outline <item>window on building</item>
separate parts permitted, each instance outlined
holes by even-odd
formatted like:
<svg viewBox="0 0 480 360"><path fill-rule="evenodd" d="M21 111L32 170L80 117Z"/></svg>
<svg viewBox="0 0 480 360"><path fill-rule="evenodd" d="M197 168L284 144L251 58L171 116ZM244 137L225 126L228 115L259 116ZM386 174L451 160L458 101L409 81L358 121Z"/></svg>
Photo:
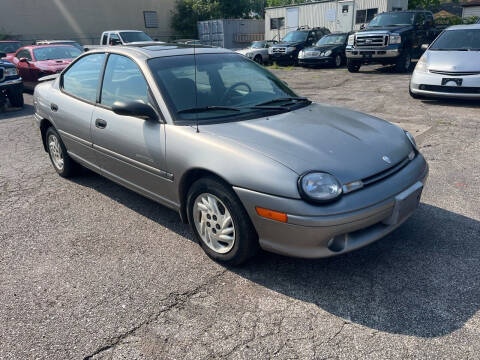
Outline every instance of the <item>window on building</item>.
<svg viewBox="0 0 480 360"><path fill-rule="evenodd" d="M349 11L349 5L343 5L342 8L342 13L348 13Z"/></svg>
<svg viewBox="0 0 480 360"><path fill-rule="evenodd" d="M372 9L357 10L356 13L356 24L360 24L369 23L376 16L378 12L378 8L370 8Z"/></svg>
<svg viewBox="0 0 480 360"><path fill-rule="evenodd" d="M145 11L143 12L144 16L145 28L158 28L158 16L156 11Z"/></svg>
<svg viewBox="0 0 480 360"><path fill-rule="evenodd" d="M270 28L271 30L275 30L283 28L285 24L285 18L283 17L279 18L271 18L270 21Z"/></svg>

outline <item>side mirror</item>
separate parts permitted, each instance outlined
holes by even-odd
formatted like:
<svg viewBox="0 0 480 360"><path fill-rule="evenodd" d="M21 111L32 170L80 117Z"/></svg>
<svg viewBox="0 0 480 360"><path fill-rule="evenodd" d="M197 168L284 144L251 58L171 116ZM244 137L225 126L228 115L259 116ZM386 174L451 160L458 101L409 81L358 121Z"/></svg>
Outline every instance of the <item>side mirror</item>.
<svg viewBox="0 0 480 360"><path fill-rule="evenodd" d="M116 39L110 39L110 44L111 46L115 46L121 44L120 40Z"/></svg>
<svg viewBox="0 0 480 360"><path fill-rule="evenodd" d="M116 101L112 106L112 111L116 114L124 116L130 116L140 118L146 120L150 120L154 121L158 120L158 116L152 106L144 103L140 101L136 101L127 103L119 101Z"/></svg>
<svg viewBox="0 0 480 360"><path fill-rule="evenodd" d="M360 30L364 30L366 28L365 24L361 24L360 26Z"/></svg>
<svg viewBox="0 0 480 360"><path fill-rule="evenodd" d="M28 63L28 60L24 57L23 57L19 59L19 62L24 63Z"/></svg>
<svg viewBox="0 0 480 360"><path fill-rule="evenodd" d="M428 49L429 45L430 44L422 44L421 47L422 50L425 51Z"/></svg>
<svg viewBox="0 0 480 360"><path fill-rule="evenodd" d="M0 58L3 58L7 56L8 55L4 52L0 52Z"/></svg>

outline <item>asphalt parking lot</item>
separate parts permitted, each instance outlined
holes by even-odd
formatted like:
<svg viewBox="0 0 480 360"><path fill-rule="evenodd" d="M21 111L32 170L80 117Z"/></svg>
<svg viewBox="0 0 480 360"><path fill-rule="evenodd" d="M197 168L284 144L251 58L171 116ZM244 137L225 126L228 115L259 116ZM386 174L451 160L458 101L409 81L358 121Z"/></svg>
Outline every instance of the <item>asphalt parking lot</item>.
<svg viewBox="0 0 480 360"><path fill-rule="evenodd" d="M340 257L318 260L301 260L263 253L241 268L225 268L208 259L175 213L88 171L69 181L56 175L42 146L34 121L31 95L25 95L27 105L23 111L0 113L0 338L0 359L267 359L479 359L480 348L480 104L471 102L413 100L408 93L409 76L364 66L359 74L350 74L344 69L303 70L299 69L275 70L276 74L300 94L320 102L347 107L399 123L417 135L421 150L430 164L430 175L420 208L404 225L382 240L360 250Z"/></svg>

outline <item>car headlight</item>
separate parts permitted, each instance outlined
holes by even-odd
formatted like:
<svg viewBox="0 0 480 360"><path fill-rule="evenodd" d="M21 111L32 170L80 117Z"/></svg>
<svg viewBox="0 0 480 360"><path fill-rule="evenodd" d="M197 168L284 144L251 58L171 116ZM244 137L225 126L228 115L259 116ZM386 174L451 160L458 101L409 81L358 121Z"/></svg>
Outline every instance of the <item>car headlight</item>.
<svg viewBox="0 0 480 360"><path fill-rule="evenodd" d="M425 55L423 55L418 61L414 70L414 72L421 73L427 73L428 71L427 61Z"/></svg>
<svg viewBox="0 0 480 360"><path fill-rule="evenodd" d="M271 47L269 48L268 49L268 54L271 55L273 54L273 48Z"/></svg>
<svg viewBox="0 0 480 360"><path fill-rule="evenodd" d="M333 53L332 52L331 50L327 50L327 51L323 53L323 56L329 56Z"/></svg>
<svg viewBox="0 0 480 360"><path fill-rule="evenodd" d="M286 52L292 52L296 50L296 47L287 47Z"/></svg>
<svg viewBox="0 0 480 360"><path fill-rule="evenodd" d="M355 38L355 34L352 34L348 36L347 46L348 45L353 46L354 44Z"/></svg>
<svg viewBox="0 0 480 360"><path fill-rule="evenodd" d="M327 202L337 199L342 193L342 187L339 181L334 176L327 173L319 172L310 172L300 176L298 183L299 191L303 198L308 201L319 202Z"/></svg>
<svg viewBox="0 0 480 360"><path fill-rule="evenodd" d="M401 35L397 34L391 34L389 38L389 44L400 44L402 42L401 37Z"/></svg>
<svg viewBox="0 0 480 360"><path fill-rule="evenodd" d="M304 57L304 53L305 55L304 50L301 50L299 53L298 57L299 59L303 59Z"/></svg>
<svg viewBox="0 0 480 360"><path fill-rule="evenodd" d="M407 131L405 131L405 133L407 137L411 143L414 149L417 149L417 145L415 140L413 136L414 135L412 135Z"/></svg>
<svg viewBox="0 0 480 360"><path fill-rule="evenodd" d="M14 76L18 75L18 72L16 68L6 68L4 71L5 76Z"/></svg>

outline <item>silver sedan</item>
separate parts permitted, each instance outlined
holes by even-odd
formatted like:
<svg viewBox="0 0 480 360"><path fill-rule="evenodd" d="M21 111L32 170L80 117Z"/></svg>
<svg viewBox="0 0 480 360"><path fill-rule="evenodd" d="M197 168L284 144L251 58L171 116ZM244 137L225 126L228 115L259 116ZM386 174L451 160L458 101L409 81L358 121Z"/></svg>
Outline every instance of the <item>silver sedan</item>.
<svg viewBox="0 0 480 360"><path fill-rule="evenodd" d="M428 48L417 64L410 82L410 95L415 98L461 98L480 99L480 25L460 25L447 28Z"/></svg>
<svg viewBox="0 0 480 360"><path fill-rule="evenodd" d="M210 258L229 264L238 264L248 259L260 248L277 253L300 257L317 258L341 254L364 246L386 235L402 224L418 206L429 167L418 150L412 136L396 126L380 119L343 108L317 104L298 96L274 75L247 58L225 49L150 45L141 47L114 47L85 53L59 75L48 78L35 89L34 98L35 113L44 146L57 173L64 177L72 176L81 165L178 212L183 221L189 223L196 238Z"/></svg>

